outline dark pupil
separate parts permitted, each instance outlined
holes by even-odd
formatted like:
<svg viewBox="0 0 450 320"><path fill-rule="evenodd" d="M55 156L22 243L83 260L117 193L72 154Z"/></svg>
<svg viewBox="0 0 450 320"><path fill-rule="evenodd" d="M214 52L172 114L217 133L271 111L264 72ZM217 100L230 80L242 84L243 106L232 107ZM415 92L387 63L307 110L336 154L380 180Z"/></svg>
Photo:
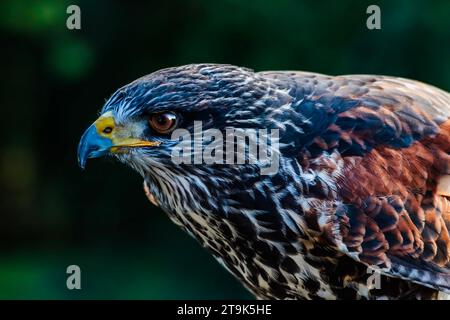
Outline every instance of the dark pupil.
<svg viewBox="0 0 450 320"><path fill-rule="evenodd" d="M168 118L168 117L164 115L160 115L157 119L158 124L163 125L165 125L169 119Z"/></svg>

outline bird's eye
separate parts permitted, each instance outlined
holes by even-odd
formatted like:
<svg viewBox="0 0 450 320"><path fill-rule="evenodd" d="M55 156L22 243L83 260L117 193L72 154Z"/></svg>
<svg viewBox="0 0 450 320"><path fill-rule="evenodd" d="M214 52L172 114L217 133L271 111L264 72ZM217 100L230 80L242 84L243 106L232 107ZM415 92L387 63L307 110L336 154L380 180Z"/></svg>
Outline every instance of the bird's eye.
<svg viewBox="0 0 450 320"><path fill-rule="evenodd" d="M149 119L149 122L152 128L159 133L168 133L172 131L176 127L177 123L177 118L176 114L170 112L166 112L164 113L160 113L152 114Z"/></svg>

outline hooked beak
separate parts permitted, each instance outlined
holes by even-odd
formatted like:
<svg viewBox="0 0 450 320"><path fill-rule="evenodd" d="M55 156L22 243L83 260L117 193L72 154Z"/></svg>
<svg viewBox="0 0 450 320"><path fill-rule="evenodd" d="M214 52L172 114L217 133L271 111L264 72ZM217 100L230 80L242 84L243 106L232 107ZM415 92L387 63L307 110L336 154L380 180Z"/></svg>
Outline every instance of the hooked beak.
<svg viewBox="0 0 450 320"><path fill-rule="evenodd" d="M78 148L78 163L81 168L84 169L88 158L97 158L105 155L109 153L124 153L128 148L139 147L151 147L158 146L160 142L147 141L134 138L132 138L132 133L124 127L116 126L114 119L112 116L111 112L107 112L96 120L85 132L82 136Z"/></svg>

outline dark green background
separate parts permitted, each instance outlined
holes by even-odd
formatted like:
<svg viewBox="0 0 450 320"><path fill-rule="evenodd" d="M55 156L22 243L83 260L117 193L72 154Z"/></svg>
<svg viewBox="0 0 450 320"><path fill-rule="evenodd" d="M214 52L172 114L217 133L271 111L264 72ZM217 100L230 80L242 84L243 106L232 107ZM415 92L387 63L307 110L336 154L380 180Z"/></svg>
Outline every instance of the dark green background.
<svg viewBox="0 0 450 320"><path fill-rule="evenodd" d="M51 0L33 1L3 0L0 5L1 66L0 185L1 202L0 239L0 298L138 298L250 298L249 294L193 240L173 225L162 212L149 204L143 193L141 178L128 168L107 160L90 161L86 172L81 172L76 163L76 147L81 133L95 118L104 101L118 87L160 68L196 62L231 63L259 70L305 70L330 74L370 73L408 77L433 84L446 90L450 90L450 1L305 1L283 0L273 1L213 0L156 1L139 4L128 1L65 1ZM82 268L82 291L66 290L66 266L76 264ZM66 28L66 7L72 3L81 6L82 30L72 32ZM382 30L370 31L366 28L366 9L369 4L379 4L382 12Z"/></svg>

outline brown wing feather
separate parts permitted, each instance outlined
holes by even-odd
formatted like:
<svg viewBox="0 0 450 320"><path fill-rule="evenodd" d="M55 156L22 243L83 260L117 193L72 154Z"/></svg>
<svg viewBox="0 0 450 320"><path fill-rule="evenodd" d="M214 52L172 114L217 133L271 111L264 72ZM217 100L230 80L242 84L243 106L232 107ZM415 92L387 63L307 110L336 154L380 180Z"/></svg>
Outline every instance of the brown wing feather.
<svg viewBox="0 0 450 320"><path fill-rule="evenodd" d="M391 122L393 126L401 126L404 132L415 132L414 136L420 138L407 146L398 147L381 143L361 157L344 157L344 171L338 182L340 194L345 206L340 214L346 219L340 219L342 242L350 254L366 264L386 269L389 274L405 278L448 291L450 287L450 209L448 196L450 189L449 181L450 121L448 121L450 105L449 95L440 90L412 81L401 79L384 79L374 83L376 89L369 90L368 95L384 102L377 110L363 105L339 116L363 119L368 116L381 118L383 123ZM358 131L345 132L354 140L359 139L363 144L374 132Z"/></svg>
<svg viewBox="0 0 450 320"><path fill-rule="evenodd" d="M290 72L278 73L265 72L261 74L280 82L280 86L293 87L313 100L326 96L356 101L357 105L338 114L324 132L319 132L306 147L306 151L301 156L303 162L312 163L307 157L318 157L315 162L327 167L329 155L337 150L344 164L343 169L336 182L337 198L337 209L329 224L323 227L325 237L331 239L344 252L353 258L371 266L380 267L385 274L410 280L450 292L450 207L448 195L450 191L449 179L450 169L450 95L440 89L412 80L381 76L359 75L333 77L319 74ZM318 209L316 219L310 219L306 222L317 231L320 213ZM336 170L330 164L329 171ZM320 150L316 154L311 150Z"/></svg>

